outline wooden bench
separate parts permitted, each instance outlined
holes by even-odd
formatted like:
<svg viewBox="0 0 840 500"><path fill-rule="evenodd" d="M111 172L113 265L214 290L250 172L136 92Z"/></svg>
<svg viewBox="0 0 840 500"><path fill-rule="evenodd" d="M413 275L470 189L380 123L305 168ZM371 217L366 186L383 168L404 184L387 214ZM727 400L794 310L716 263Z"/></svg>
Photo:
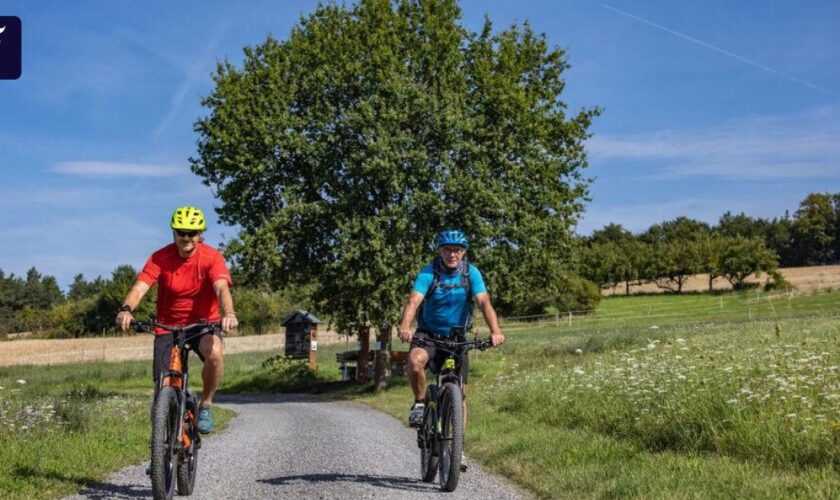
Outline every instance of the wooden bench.
<svg viewBox="0 0 840 500"><path fill-rule="evenodd" d="M342 379L346 381L349 380L357 380L358 366L360 355L360 350L353 350L336 353L336 360L342 373ZM407 351L390 351L391 359L391 369L393 375L405 375L405 363L408 353ZM372 373L375 360L375 351L369 351L368 366L370 378L372 378Z"/></svg>

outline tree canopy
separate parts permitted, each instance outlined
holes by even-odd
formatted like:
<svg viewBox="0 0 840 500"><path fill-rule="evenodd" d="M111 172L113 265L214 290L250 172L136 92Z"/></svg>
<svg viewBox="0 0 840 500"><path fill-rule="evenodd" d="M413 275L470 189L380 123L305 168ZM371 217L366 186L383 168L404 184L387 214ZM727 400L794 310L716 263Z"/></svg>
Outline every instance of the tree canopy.
<svg viewBox="0 0 840 500"><path fill-rule="evenodd" d="M536 34L527 23L494 33L489 19L478 34L460 25L460 10L455 0L410 1L363 0L355 6L323 4L297 24L284 42L269 36L262 44L245 48L241 68L227 61L218 65L213 92L202 101L210 113L197 121L198 156L191 159L192 169L214 188L223 203L218 211L222 221L241 226L241 234L226 249L250 281L278 287L309 283L314 297L344 331L396 318L418 266L432 257L434 233L448 227L459 227L471 237L471 258L481 267L502 313L568 278L573 231L587 196L585 141L596 107L569 115L560 98L568 65L564 51L549 47L544 35Z"/></svg>

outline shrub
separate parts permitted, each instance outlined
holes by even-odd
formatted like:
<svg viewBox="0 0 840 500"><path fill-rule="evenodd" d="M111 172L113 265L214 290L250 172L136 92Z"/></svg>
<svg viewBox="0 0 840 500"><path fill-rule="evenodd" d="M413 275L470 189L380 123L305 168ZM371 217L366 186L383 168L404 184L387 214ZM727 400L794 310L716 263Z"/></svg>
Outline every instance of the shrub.
<svg viewBox="0 0 840 500"><path fill-rule="evenodd" d="M789 290L794 289L794 286L784 278L784 277L778 270L774 270L769 272L769 276L764 285L764 289L767 291L776 290Z"/></svg>

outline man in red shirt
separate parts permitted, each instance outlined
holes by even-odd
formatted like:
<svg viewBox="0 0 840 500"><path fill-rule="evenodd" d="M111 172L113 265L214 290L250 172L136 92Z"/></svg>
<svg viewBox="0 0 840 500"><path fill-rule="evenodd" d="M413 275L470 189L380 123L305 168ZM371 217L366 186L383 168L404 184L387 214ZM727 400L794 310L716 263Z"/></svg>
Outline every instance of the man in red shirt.
<svg viewBox="0 0 840 500"><path fill-rule="evenodd" d="M152 286L157 282L157 319L160 323L171 326L181 326L202 321L215 322L221 321L221 329L225 334L238 326L230 290L232 283L229 271L220 252L202 242L202 234L206 227L204 215L199 208L186 206L177 208L173 214L170 225L173 231L173 243L162 248L151 255L125 299L116 319L117 325L124 331L128 329L133 318L132 312ZM211 432L213 425L211 407L213 396L221 380L223 369L223 344L220 336L206 334L192 342L204 364L202 372L203 385L202 400L198 414L198 430L203 433ZM172 333L158 332L155 336L153 373L154 381L158 382L159 374L168 368ZM219 305L225 314L220 316Z"/></svg>

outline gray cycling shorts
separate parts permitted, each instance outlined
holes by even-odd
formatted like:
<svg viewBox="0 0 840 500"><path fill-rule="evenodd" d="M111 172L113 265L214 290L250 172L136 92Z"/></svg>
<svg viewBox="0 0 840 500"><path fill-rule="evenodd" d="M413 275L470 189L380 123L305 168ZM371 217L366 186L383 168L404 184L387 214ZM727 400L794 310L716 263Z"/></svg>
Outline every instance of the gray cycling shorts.
<svg viewBox="0 0 840 500"><path fill-rule="evenodd" d="M410 349L422 349L426 351L429 357L427 367L433 374L438 374L448 354L446 351L440 350L434 346L420 346L412 344ZM461 357L461 364L458 368L458 373L465 385L468 381L469 353L467 352ZM414 334L414 338L436 338L426 332L418 331Z"/></svg>

